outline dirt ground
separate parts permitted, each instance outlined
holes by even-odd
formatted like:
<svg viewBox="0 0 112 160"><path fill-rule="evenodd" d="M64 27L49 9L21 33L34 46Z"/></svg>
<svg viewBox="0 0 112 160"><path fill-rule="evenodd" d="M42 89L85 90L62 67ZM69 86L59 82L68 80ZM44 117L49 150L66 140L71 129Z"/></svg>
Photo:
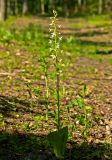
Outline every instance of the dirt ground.
<svg viewBox="0 0 112 160"><path fill-rule="evenodd" d="M108 62L112 57L112 30L111 25L108 25L108 29L104 26L99 26L84 23L84 26L78 28L74 28L74 23L77 23L78 19L66 19L60 18L59 21L62 27L61 31L64 38L65 37L76 36L76 39L80 41L83 44L85 43L104 46L106 45L110 47L107 54L106 50L101 48L97 50L98 54L101 58L95 58L91 56L82 56L84 55L75 56L67 51L63 54L66 56L66 61L68 61L68 67L64 71L65 76L62 77L62 83L64 86L67 93L65 97L62 102L63 107L78 93L80 89L83 84L87 84L89 90L89 94L86 100L88 105L92 106L94 108L93 115L97 115L93 126L90 130L88 138L89 143L111 143L112 141L111 133L112 129L112 64ZM37 114L45 112L44 104L40 102L34 102L34 106L33 110L26 106L30 105L28 94L28 89L25 83L25 78L30 77L32 81L33 86L39 85L43 88L44 83L40 74L39 69L33 74L34 68L38 68L38 64L34 61L31 69L25 68L26 67L31 66L32 63L30 62L31 58L25 50L19 49L19 46L9 45L0 45L0 53L11 52L13 47L13 53L15 53L14 60L21 59L17 66L11 70L6 68L8 64L4 64L2 57L0 57L0 82L1 80L0 89L0 111L4 116L5 126L0 129L1 133L4 129L5 131L11 134L15 131L22 134L27 130L36 135L45 136L47 132L47 127L51 125L50 122L43 127L43 126L39 124L39 127L36 129L33 117ZM45 34L48 30L49 22L49 18L34 18L28 19L29 18L23 19L19 18L11 25L23 28L27 26L32 23L40 25L45 30ZM41 78L39 80L33 79L33 75L39 73ZM74 133L74 139L79 138L80 143L80 135ZM77 111L73 108L74 113L72 118L72 122ZM24 73L24 69L26 69L28 73L22 74ZM84 44L80 47L83 51ZM22 125L26 122L26 126ZM30 126L33 129L30 131ZM27 124L29 125L27 129ZM3 148L5 146L2 144Z"/></svg>

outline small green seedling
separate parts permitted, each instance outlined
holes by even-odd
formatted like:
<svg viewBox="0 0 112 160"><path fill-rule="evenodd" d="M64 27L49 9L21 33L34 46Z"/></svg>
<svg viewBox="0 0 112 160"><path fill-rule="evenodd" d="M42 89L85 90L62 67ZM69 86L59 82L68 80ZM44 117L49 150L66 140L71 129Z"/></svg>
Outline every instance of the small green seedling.
<svg viewBox="0 0 112 160"><path fill-rule="evenodd" d="M43 115L39 114L37 114L37 115L33 117L33 118L35 122L34 127L39 127L40 125L42 129L43 127L43 121L45 118Z"/></svg>
<svg viewBox="0 0 112 160"><path fill-rule="evenodd" d="M85 141L86 140L87 142L87 138L89 130L89 129L91 126L91 119L92 107L87 105L86 102L86 97L88 94L88 89L86 85L84 85L81 91L78 96L74 102L74 105L78 107L78 113L76 119L77 122L78 120L79 124L83 125L83 128L82 135Z"/></svg>
<svg viewBox="0 0 112 160"><path fill-rule="evenodd" d="M41 91L40 87L35 87L34 89L33 87L33 92L37 98L40 94L41 92Z"/></svg>
<svg viewBox="0 0 112 160"><path fill-rule="evenodd" d="M4 118L2 114L0 114L0 127L3 127L5 125Z"/></svg>
<svg viewBox="0 0 112 160"><path fill-rule="evenodd" d="M48 71L49 67L48 56L44 56L42 57L38 60L41 64L42 69L43 69L45 81L45 88L46 92L45 96L46 104L46 120L48 120L48 115L49 101L48 103L49 97L49 90L48 77Z"/></svg>
<svg viewBox="0 0 112 160"><path fill-rule="evenodd" d="M29 104L30 108L33 108L33 90L32 86L30 82L26 83L26 85L28 89L27 89L30 101Z"/></svg>

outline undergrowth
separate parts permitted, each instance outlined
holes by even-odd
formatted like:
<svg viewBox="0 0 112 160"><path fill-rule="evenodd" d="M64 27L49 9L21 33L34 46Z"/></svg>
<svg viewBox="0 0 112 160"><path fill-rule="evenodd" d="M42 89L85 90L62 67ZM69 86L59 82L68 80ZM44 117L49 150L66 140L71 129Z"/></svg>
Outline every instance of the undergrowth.
<svg viewBox="0 0 112 160"><path fill-rule="evenodd" d="M61 29L59 24L58 26L57 16L57 12L53 11L54 17L51 18L51 23L49 29L50 33L46 33L42 28L36 25L31 24L27 27L22 29L18 29L15 27L9 27L9 28L1 26L0 31L0 45L4 48L5 45L10 51L1 51L0 59L4 59L4 63L0 65L6 71L6 74L9 74L5 82L13 84L13 79L10 74L12 74L14 70L19 68L22 64L21 56L23 56L21 51L25 51L26 56L25 57L24 67L20 71L21 80L17 76L17 80L15 85L20 83L20 81L25 85L23 89L29 102L27 105L27 112L30 111L30 118L33 119L33 124L29 122L25 121L17 126L12 124L12 128L17 132L19 128L26 133L27 138L27 142L23 146L19 146L20 140L21 135L17 134L14 137L8 134L6 128L5 116L2 114L0 114L0 127L2 127L4 131L0 137L0 141L4 144L7 139L9 144L6 144L6 148L11 146L14 151L21 153L24 149L24 153L29 150L33 152L37 154L35 150L39 150L39 156L41 152L45 152L47 156L51 159L53 150L57 158L61 159L66 158L79 159L83 159L88 160L97 158L98 159L110 159L111 155L111 149L110 145L106 144L102 147L102 144L98 146L98 150L96 146L91 146L89 142L89 134L90 130L93 126L94 118L97 117L100 119L95 113L93 117L93 106L88 105L87 100L90 95L89 88L85 83L79 92L73 91L68 91L64 85L63 80L66 76L64 75L64 71L69 65L72 59L71 56L84 56L90 58L94 58L101 62L102 62L102 56L96 54L99 53L99 49L107 50L108 46L106 47L99 45L97 46L94 44L83 43L75 37L75 34L67 37L62 37L60 33ZM76 132L80 135L83 143L79 145L74 144L74 148L69 147L73 140ZM6 106L8 105L14 109L17 104L16 103L22 102L17 99L13 99L12 101L8 100L2 104ZM33 132L37 132L41 128L40 133L44 132L48 136L41 139L42 138L29 135ZM97 77L98 72L97 68L92 67L90 72L94 72ZM19 113L15 115L16 120L21 119L21 115ZM38 107L41 106L42 112L36 113ZM16 49L16 47L20 49L16 51L16 55L13 54L13 48ZM42 158L42 153L39 159L45 159L44 154ZM19 91L21 89L15 86L15 90ZM72 113L74 110L78 113L75 115ZM95 19L93 23L99 25ZM42 81L42 85L39 85L38 81ZM0 91L4 91L3 87L1 87ZM47 154L46 148L50 148ZM29 59L34 62L32 63L29 62ZM2 86L6 83L1 82ZM30 144L33 148L30 150ZM111 63L111 58L108 62ZM33 159L38 159L38 156ZM50 40L48 39L50 34ZM65 104L64 101L68 101ZM71 99L68 97L71 96ZM48 138L48 141L45 140Z"/></svg>

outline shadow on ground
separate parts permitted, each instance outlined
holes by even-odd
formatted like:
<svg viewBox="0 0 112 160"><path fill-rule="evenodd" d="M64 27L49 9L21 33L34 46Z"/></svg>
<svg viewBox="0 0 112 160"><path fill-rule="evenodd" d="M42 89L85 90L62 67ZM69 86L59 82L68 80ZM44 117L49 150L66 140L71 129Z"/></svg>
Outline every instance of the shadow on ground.
<svg viewBox="0 0 112 160"><path fill-rule="evenodd" d="M47 141L47 138L43 136L40 137L36 135L32 134L25 133L21 133L21 134L17 132L12 134L8 134L7 132L4 132L0 134L0 160L43 160L56 160L56 158L53 153ZM89 145L85 143L83 143L79 145L77 143L69 142L68 142L65 154L65 158L64 156L63 160L111 160L112 156L111 147L109 144L91 144Z"/></svg>
<svg viewBox="0 0 112 160"><path fill-rule="evenodd" d="M82 39L78 40L81 45L83 46L87 45L85 46L89 45L93 45L100 46L98 45L103 46L111 46L112 44L111 42L100 42L89 40ZM110 52L112 53L112 49Z"/></svg>
<svg viewBox="0 0 112 160"><path fill-rule="evenodd" d="M52 151L52 150L48 143L47 138L43 132L40 136L36 132L35 134L27 131L18 131L17 127L16 130L11 130L7 131L7 128L3 128L1 129L0 130L0 160L56 160L56 158ZM67 143L67 147L66 149L65 156L62 160L111 160L112 156L112 146L109 144L88 144L86 143L78 144L71 141ZM13 98L10 97L0 96L0 110L2 114L6 117L11 116L10 111L14 111L14 108L17 109L17 105L21 103L21 110L23 110L23 115L27 110L30 114L30 110L28 110L28 107L29 103L25 101L23 101L13 97ZM17 111L20 112L20 110Z"/></svg>
<svg viewBox="0 0 112 160"><path fill-rule="evenodd" d="M12 97L4 96L0 95L0 113L4 114L3 115L3 116L8 117L10 117L12 112L28 112L31 110L29 109L30 105L29 102L25 101L26 100L21 100L16 97Z"/></svg>
<svg viewBox="0 0 112 160"><path fill-rule="evenodd" d="M0 95L0 113L2 113L4 117L10 117L12 116L12 112L17 112L15 113L19 112L24 113L26 112L27 113L31 112L29 113L36 113L34 112L38 113L38 107L36 111L33 110L35 106L36 109L36 104L39 104L40 108L42 109L41 105L45 105L46 104L46 100L44 99L39 99L35 102L34 100L33 104L34 102L33 107L32 109L31 107L31 103L29 99L29 101L25 100L22 100L16 97L12 97Z"/></svg>
<svg viewBox="0 0 112 160"><path fill-rule="evenodd" d="M33 160L44 160L51 159L52 157L51 151L50 153L48 149L47 151L47 146L48 146L47 142L44 136L39 137L35 135L31 134L20 133L16 132L12 134L10 134L6 132L2 132L0 135L0 160Z"/></svg>

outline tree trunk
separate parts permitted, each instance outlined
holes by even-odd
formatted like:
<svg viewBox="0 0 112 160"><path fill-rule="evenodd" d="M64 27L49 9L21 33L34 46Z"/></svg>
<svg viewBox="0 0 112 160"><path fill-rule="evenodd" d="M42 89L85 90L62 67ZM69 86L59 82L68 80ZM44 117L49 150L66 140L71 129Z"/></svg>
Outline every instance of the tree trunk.
<svg viewBox="0 0 112 160"><path fill-rule="evenodd" d="M66 17L69 17L69 10L67 0L64 0L64 12Z"/></svg>
<svg viewBox="0 0 112 160"><path fill-rule="evenodd" d="M15 15L18 15L18 2L19 1L15 0Z"/></svg>
<svg viewBox="0 0 112 160"><path fill-rule="evenodd" d="M83 0L83 12L85 12L87 8L87 1L85 0Z"/></svg>
<svg viewBox="0 0 112 160"><path fill-rule="evenodd" d="M8 17L11 13L10 6L10 2L11 4L10 0L7 0L6 3L6 17Z"/></svg>
<svg viewBox="0 0 112 160"><path fill-rule="evenodd" d="M81 6L82 2L82 0L78 0L78 6Z"/></svg>
<svg viewBox="0 0 112 160"><path fill-rule="evenodd" d="M81 12L82 10L82 0L78 0L77 11L77 12Z"/></svg>
<svg viewBox="0 0 112 160"><path fill-rule="evenodd" d="M103 5L103 0L99 0L99 4L98 11L99 14L103 14L102 13L103 7L102 9Z"/></svg>
<svg viewBox="0 0 112 160"><path fill-rule="evenodd" d="M24 0L23 3L23 9L22 12L24 16L28 11L28 0Z"/></svg>
<svg viewBox="0 0 112 160"><path fill-rule="evenodd" d="M41 14L45 14L45 7L44 0L41 0Z"/></svg>
<svg viewBox="0 0 112 160"><path fill-rule="evenodd" d="M50 7L51 9L55 9L55 1L54 0L50 0Z"/></svg>
<svg viewBox="0 0 112 160"><path fill-rule="evenodd" d="M0 21L6 20L5 19L5 0L0 0Z"/></svg>

